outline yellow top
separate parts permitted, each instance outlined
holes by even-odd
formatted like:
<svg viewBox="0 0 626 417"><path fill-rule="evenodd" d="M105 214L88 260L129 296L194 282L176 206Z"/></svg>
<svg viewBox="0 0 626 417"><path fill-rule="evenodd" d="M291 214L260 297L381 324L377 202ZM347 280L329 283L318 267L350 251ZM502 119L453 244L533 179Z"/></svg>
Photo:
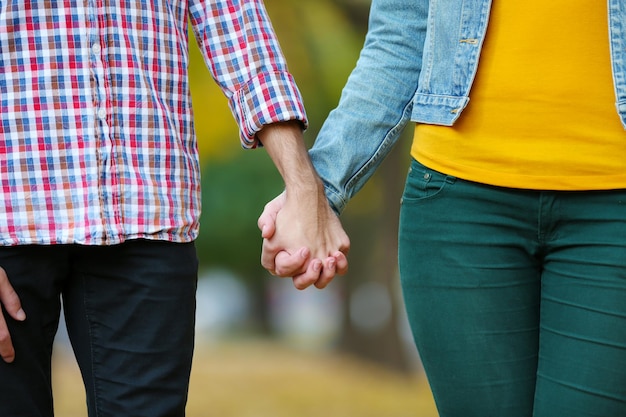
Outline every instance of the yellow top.
<svg viewBox="0 0 626 417"><path fill-rule="evenodd" d="M586 0L544 0L506 1L494 0L488 31L468 106L453 127L422 125L416 127L411 153L421 163L433 169L471 181L516 188L566 190L593 190L626 188L626 135L616 112L609 49L606 2Z"/></svg>

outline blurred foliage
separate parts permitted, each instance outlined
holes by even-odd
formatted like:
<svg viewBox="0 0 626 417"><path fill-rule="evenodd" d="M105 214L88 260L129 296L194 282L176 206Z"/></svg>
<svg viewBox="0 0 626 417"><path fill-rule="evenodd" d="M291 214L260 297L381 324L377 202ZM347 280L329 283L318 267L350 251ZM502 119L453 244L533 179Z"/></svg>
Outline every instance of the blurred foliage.
<svg viewBox="0 0 626 417"><path fill-rule="evenodd" d="M239 144L238 130L222 93L213 80L195 43L191 49L190 75L195 115L195 121L203 172L203 212L201 220L201 233L197 243L202 268L222 266L234 270L247 280L255 280L263 271L259 264L260 236L255 223L265 203L282 191L282 181L264 149L242 150ZM287 60L290 72L294 75L305 101L310 127L305 136L310 146L327 113L336 105L343 86L357 59L363 40L362 28L354 24L353 5L347 7L339 2L328 0L266 0L265 4Z"/></svg>
<svg viewBox="0 0 626 417"><path fill-rule="evenodd" d="M201 219L201 233L196 243L203 267L226 267L244 278L255 280L264 273L259 261L261 244L260 232L257 227L257 219L263 208L264 204L281 191L281 178L265 151L255 151L242 151L236 156L223 159L210 159L205 162L203 169L203 211Z"/></svg>
<svg viewBox="0 0 626 417"><path fill-rule="evenodd" d="M196 123L203 168L203 209L200 238L196 241L202 268L226 268L243 278L255 295L254 307L255 317L261 330L269 331L266 292L267 274L259 264L261 237L255 223L265 204L283 189L282 179L263 149L244 151L240 149L237 129L223 97L208 73L198 49L193 49L190 70ZM342 216L342 222L352 242L349 259L350 271L346 276L335 280L332 285L339 285L343 295L343 322L339 345L341 349L402 371L410 370L410 360L399 332L404 310L398 293L397 264L397 235L399 203L409 158L410 130L406 131L404 141L388 156L375 175L351 202ZM264 0L290 69L303 95L310 123L305 139L310 147L326 116L337 104L343 87L358 58L364 39L370 0ZM361 286L373 281L383 286L391 299L392 313L387 323L373 331L364 332L351 322L349 309L351 298Z"/></svg>

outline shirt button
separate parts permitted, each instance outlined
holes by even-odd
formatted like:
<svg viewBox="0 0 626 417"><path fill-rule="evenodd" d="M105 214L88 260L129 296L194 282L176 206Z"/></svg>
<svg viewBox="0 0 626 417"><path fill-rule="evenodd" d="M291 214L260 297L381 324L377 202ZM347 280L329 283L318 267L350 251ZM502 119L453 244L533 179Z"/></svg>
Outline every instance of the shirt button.
<svg viewBox="0 0 626 417"><path fill-rule="evenodd" d="M97 55L100 54L101 50L101 48L100 44L96 43L92 45L92 52Z"/></svg>
<svg viewBox="0 0 626 417"><path fill-rule="evenodd" d="M104 120L106 117L107 113L105 109L104 108L100 108L97 113L98 118L102 120Z"/></svg>

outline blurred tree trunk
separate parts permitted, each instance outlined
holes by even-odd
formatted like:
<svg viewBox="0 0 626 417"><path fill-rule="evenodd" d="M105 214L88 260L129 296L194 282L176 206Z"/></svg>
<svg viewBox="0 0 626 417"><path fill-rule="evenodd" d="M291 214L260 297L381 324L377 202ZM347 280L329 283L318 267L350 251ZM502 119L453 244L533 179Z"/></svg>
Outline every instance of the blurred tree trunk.
<svg viewBox="0 0 626 417"><path fill-rule="evenodd" d="M354 27L361 32L365 33L367 29L367 21L368 19L371 0L333 0L351 21Z"/></svg>

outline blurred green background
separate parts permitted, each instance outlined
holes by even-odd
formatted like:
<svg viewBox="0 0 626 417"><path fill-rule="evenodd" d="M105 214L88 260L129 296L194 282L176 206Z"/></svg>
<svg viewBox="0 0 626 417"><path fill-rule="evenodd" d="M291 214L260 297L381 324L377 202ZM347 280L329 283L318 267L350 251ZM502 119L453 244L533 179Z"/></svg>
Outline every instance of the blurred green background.
<svg viewBox="0 0 626 417"><path fill-rule="evenodd" d="M345 277L337 277L326 290L295 290L290 281L272 277L259 265L261 238L255 223L265 203L282 191L283 182L264 149L243 150L239 144L237 127L227 107L226 100L213 81L194 42L191 51L190 76L203 175L203 211L197 248L200 260L198 300L197 350L189 402L189 416L394 416L435 416L434 406L406 323L397 274L397 226L400 197L409 160L410 132L406 134L364 189L351 202L340 218L351 239L350 270ZM336 106L342 88L357 59L366 31L370 0L264 0L289 66L303 95L311 125L305 136L310 147L327 114ZM69 417L85 415L79 375L61 328L55 355L55 392L58 416Z"/></svg>
<svg viewBox="0 0 626 417"><path fill-rule="evenodd" d="M263 149L242 150L237 139L237 129L220 91L216 89L197 50L193 56L191 73L198 135L203 163L203 212L198 249L204 278L215 286L226 283L231 276L244 285L250 314L245 330L290 339L308 339L302 344L315 343L309 339L324 336L323 343L368 358L399 370L408 370L414 366L413 352L407 352L406 327L399 298L396 254L398 206L408 160L408 139L402 142L367 186L349 205L341 219L352 241L349 275L335 280L325 294L314 294L314 289L302 293L291 289L291 282L269 277L259 264L261 238L255 222L265 203L282 190L282 180ZM367 26L369 0L267 0L266 4L289 66L303 94L311 125L305 136L310 146L329 111L336 106L342 88L358 57ZM227 323L231 332L241 323Z"/></svg>

